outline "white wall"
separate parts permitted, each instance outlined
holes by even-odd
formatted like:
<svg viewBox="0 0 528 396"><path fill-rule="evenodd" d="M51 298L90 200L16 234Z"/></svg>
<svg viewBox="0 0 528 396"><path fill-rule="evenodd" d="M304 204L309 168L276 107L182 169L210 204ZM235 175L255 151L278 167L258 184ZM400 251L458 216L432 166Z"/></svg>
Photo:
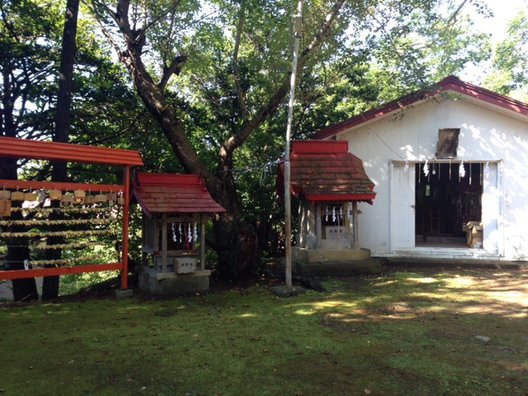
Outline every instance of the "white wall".
<svg viewBox="0 0 528 396"><path fill-rule="evenodd" d="M528 120L523 121L479 104L472 103L468 100L439 99L418 104L404 112L378 120L340 134L336 139L349 141L349 150L363 160L366 172L375 184L376 198L373 206L365 204L360 205L360 245L370 249L373 255L386 255L391 253L390 212L390 164L394 161L422 161L434 159L439 128L460 128L457 160L490 161L502 161L487 175L494 180L488 180L483 199L483 217L494 217L499 230L491 235L484 232L488 247L494 242L506 259L528 259ZM486 204L495 194L500 205ZM409 169L413 172L411 163Z"/></svg>

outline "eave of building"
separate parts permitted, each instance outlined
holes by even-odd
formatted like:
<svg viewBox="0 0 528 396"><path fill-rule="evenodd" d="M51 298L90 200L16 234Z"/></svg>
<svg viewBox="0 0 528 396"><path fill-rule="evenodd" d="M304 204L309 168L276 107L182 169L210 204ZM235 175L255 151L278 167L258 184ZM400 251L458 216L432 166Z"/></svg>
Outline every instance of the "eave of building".
<svg viewBox="0 0 528 396"><path fill-rule="evenodd" d="M335 202L362 201L371 203L377 194L373 191L374 184L366 175L362 161L348 151L348 141L324 141L318 140L316 141L293 141L291 156L291 191L294 196L301 197L313 202ZM280 163L278 173L278 190L281 195L284 188L283 181L283 163Z"/></svg>
<svg viewBox="0 0 528 396"><path fill-rule="evenodd" d="M225 208L213 200L198 175L166 174L160 174L138 173L134 181L133 188L134 195L145 213L150 217L154 214L169 213L177 214L204 213L220 213L225 212Z"/></svg>
<svg viewBox="0 0 528 396"><path fill-rule="evenodd" d="M456 77L450 76L435 85L431 90L423 92L416 92L402 97L377 108L365 112L342 122L330 126L319 131L314 134L314 139L328 139L345 132L351 131L399 114L433 100L437 101L452 100L462 100L523 121L528 121L528 104L522 102L469 83L462 81Z"/></svg>

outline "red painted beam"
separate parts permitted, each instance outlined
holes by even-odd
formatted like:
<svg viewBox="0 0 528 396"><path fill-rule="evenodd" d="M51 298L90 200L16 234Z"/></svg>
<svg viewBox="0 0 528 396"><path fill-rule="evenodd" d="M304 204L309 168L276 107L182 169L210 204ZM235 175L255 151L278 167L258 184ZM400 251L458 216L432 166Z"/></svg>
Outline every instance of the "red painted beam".
<svg viewBox="0 0 528 396"><path fill-rule="evenodd" d="M4 137L0 137L0 156L12 158L28 158L37 159L87 163L123 166L142 166L143 162L138 151L100 147L87 146L74 144L38 141L32 140Z"/></svg>
<svg viewBox="0 0 528 396"><path fill-rule="evenodd" d="M294 140L292 143L292 156L295 156L297 154L311 154L313 153L321 155L333 154L340 153L344 153L348 152L348 141L345 140L341 141L332 141L310 140Z"/></svg>
<svg viewBox="0 0 528 396"><path fill-rule="evenodd" d="M4 271L0 271L0 280L8 280L30 278L47 276L66 275L90 272L117 270L123 270L123 263L112 263L110 264L103 264L81 265L73 267L46 268L40 269L20 270Z"/></svg>
<svg viewBox="0 0 528 396"><path fill-rule="evenodd" d="M55 190L70 191L79 190L90 191L94 193L103 192L124 192L124 185L85 184L81 183L57 182L39 181L10 180L0 179L0 189L10 189L14 190L19 189L23 190L28 189L37 190L41 189L48 190Z"/></svg>

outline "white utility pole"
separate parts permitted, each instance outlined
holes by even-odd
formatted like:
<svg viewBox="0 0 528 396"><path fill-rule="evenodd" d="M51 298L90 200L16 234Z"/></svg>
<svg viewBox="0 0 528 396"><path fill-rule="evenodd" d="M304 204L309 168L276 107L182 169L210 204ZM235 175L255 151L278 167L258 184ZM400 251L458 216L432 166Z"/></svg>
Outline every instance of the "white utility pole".
<svg viewBox="0 0 528 396"><path fill-rule="evenodd" d="M291 175L290 152L290 148L291 132L293 120L293 112L295 95L297 68L299 47L302 25L302 16L303 0L298 1L297 13L295 17L294 42L292 69L290 84L290 96L288 108L288 117L286 135L284 167L284 189L285 211L285 256L286 260L285 275L285 282L286 286L291 287L292 283L291 237L292 233L291 212Z"/></svg>

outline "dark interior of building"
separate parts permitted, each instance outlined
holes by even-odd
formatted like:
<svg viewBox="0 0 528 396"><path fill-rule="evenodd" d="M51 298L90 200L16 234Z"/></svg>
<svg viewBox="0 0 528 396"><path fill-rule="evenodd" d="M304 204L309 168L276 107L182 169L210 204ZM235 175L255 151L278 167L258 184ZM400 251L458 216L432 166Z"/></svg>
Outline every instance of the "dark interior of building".
<svg viewBox="0 0 528 396"><path fill-rule="evenodd" d="M416 246L439 246L466 247L466 231L465 226L469 221L480 222L482 212L481 199L483 190L482 181L483 163L463 163L462 168L459 162L445 163L436 163L419 163L415 165L416 171L415 214Z"/></svg>

